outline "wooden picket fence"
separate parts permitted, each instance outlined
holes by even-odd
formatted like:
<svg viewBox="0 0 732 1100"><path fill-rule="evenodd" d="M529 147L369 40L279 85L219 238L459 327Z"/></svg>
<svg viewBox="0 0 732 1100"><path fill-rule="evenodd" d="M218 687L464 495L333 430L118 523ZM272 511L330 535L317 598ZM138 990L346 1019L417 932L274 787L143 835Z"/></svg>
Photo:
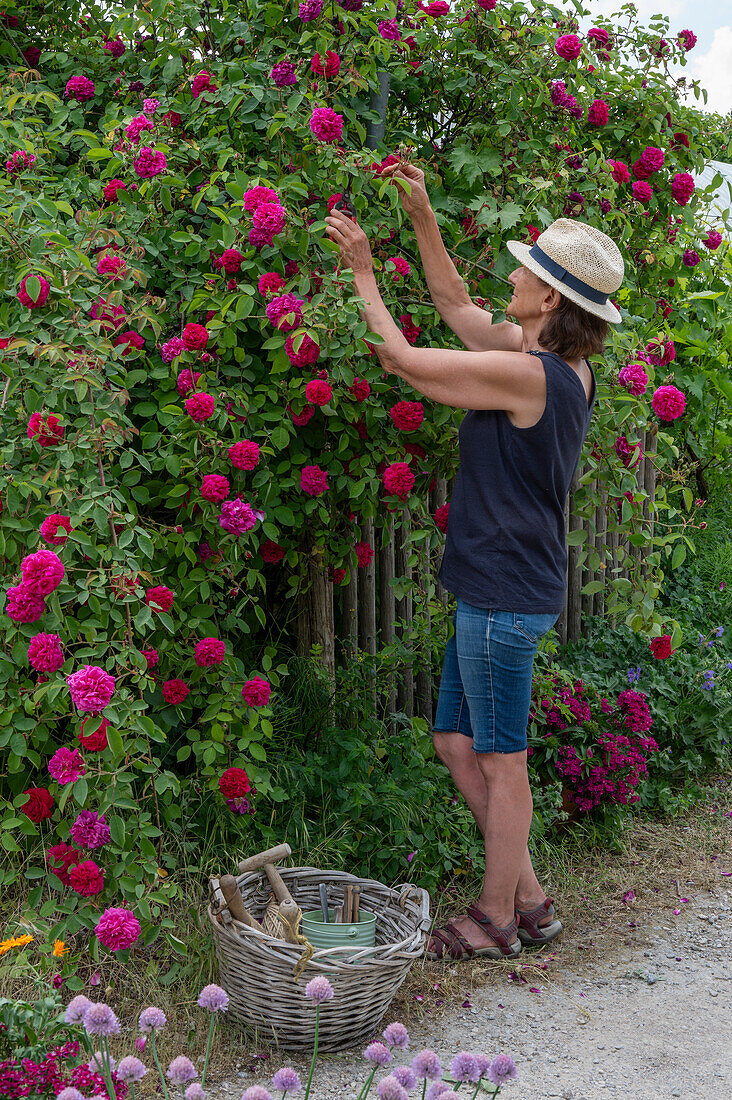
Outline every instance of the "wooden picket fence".
<svg viewBox="0 0 732 1100"><path fill-rule="evenodd" d="M306 654L314 641L322 645L322 659L334 681L336 664L360 653L372 655L398 638L406 643L416 598L431 611L426 589L431 579L436 597L449 610L453 597L445 591L436 576L443 550L442 544L435 550L407 545L411 517L396 518L386 511L377 523L368 519L361 525L361 540L370 544L376 551L370 566L352 569L349 584L333 588L317 558L313 559L310 590L305 597L300 621L306 625L300 639L300 651ZM581 638L588 617L606 615L607 576L629 577L636 560L644 571L644 546L635 546L619 533L611 517L618 507L603 490L601 507L588 502L587 489L594 491L598 482L588 478L589 468L580 463L564 508L567 534L582 529L587 533L582 545L589 555L579 569L580 545L568 545L567 591L564 608L555 626L561 643ZM402 683L371 682L373 705L384 716L396 712L424 717L431 726L441 671L417 653L403 669ZM643 521L652 532L656 479L656 428L641 437L643 457L635 470L637 488L648 493L643 509ZM450 498L452 484L440 478L423 502L431 515ZM410 590L399 599L390 583L393 578L408 578ZM582 589L593 581L603 584L590 594L582 593ZM417 565L407 559L416 554ZM592 566L594 550L599 557Z"/></svg>

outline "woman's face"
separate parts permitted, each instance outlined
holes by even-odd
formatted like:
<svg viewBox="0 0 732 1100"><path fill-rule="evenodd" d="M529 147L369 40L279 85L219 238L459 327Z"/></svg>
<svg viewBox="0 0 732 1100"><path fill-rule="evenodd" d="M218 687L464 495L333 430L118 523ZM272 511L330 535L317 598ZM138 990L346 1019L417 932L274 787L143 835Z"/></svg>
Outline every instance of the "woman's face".
<svg viewBox="0 0 732 1100"><path fill-rule="evenodd" d="M548 288L531 270L522 265L509 274L508 280L514 288L512 297L505 311L507 316L512 315L518 320L527 320L533 317L539 317L542 312L542 303L545 299Z"/></svg>

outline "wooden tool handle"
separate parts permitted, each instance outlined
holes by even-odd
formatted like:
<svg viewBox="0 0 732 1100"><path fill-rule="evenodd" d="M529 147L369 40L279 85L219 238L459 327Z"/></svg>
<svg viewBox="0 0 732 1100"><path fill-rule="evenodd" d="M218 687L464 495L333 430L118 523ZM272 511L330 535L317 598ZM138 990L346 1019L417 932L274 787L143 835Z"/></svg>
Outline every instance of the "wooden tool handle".
<svg viewBox="0 0 732 1100"><path fill-rule="evenodd" d="M241 921L251 927L259 927L258 923L251 915L245 907L235 877L231 875L225 875L220 877L219 884L228 908L234 918Z"/></svg>
<svg viewBox="0 0 732 1100"><path fill-rule="evenodd" d="M352 888L352 897L353 901L352 906L352 915L351 920L355 923L359 923L360 892L360 886L355 884Z"/></svg>
<svg viewBox="0 0 732 1100"><path fill-rule="evenodd" d="M352 887L350 884L344 885L344 912L343 917L344 923L350 923L352 919L352 908L353 904Z"/></svg>
<svg viewBox="0 0 732 1100"><path fill-rule="evenodd" d="M238 870L240 874L260 869L267 864L273 864L281 860L288 858L291 854L291 849L289 845L285 843L238 862Z"/></svg>
<svg viewBox="0 0 732 1100"><path fill-rule="evenodd" d="M298 943L297 937L294 932L299 908L295 902L290 898L280 901L279 912L283 927L283 935L286 942L293 944Z"/></svg>
<svg viewBox="0 0 732 1100"><path fill-rule="evenodd" d="M263 867L271 885L276 898L278 902L292 902L293 900L287 887L275 867L269 863L265 863Z"/></svg>

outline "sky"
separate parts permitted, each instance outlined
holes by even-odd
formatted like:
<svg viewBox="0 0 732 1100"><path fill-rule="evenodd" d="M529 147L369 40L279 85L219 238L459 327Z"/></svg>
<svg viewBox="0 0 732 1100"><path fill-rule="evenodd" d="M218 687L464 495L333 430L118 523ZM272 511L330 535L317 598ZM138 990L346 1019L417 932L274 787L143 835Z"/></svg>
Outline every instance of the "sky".
<svg viewBox="0 0 732 1100"><path fill-rule="evenodd" d="M669 32L674 38L681 29L691 29L697 37L697 44L686 56L687 66L670 66L675 76L686 76L689 80L698 78L708 94L707 104L691 95L686 103L699 109L727 114L732 108L732 0L634 0L640 25L647 26L652 15L666 15L670 20ZM580 20L580 30L586 31L598 16L608 16L620 10L624 0L583 0L583 6L590 9L591 16Z"/></svg>

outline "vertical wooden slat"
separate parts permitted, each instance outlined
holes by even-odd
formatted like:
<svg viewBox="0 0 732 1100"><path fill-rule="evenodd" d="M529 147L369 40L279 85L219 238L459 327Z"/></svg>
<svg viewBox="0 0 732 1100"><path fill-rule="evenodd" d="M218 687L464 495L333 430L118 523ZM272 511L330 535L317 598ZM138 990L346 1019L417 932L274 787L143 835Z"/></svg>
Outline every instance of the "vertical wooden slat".
<svg viewBox="0 0 732 1100"><path fill-rule="evenodd" d="M568 602L568 584L569 568L567 568L565 575L565 600L563 608L555 627L558 633L561 645L567 642ZM565 525L565 530L569 531L571 495L570 491L565 501L564 517Z"/></svg>
<svg viewBox="0 0 732 1100"><path fill-rule="evenodd" d="M374 558L370 564L360 569L358 609L359 623L359 647L363 652L373 656L376 652L376 567ZM365 519L362 524L362 540L374 547L374 519ZM376 710L376 679L374 674L370 687L374 710Z"/></svg>
<svg viewBox="0 0 732 1100"><path fill-rule="evenodd" d="M394 639L395 621L395 603L394 590L390 583L395 574L394 535L394 520L390 516L382 528L382 538L387 540L378 548L379 638L379 647L390 646ZM383 704L387 716L396 710L396 692L391 679L383 693Z"/></svg>
<svg viewBox="0 0 732 1100"><path fill-rule="evenodd" d="M410 523L409 517L405 516L401 524L396 526L395 535L395 573L397 577L412 578L412 568L407 562L409 551L406 544ZM403 682L397 687L397 709L411 717L414 713L414 679L410 660L405 665ZM400 623L399 636L403 640L411 622L412 616L412 597L411 592L407 592L403 598L397 601L396 613L397 619Z"/></svg>
<svg viewBox="0 0 732 1100"><path fill-rule="evenodd" d="M596 537L595 546L601 560L601 564L596 573L596 578L606 583L606 556L605 545L607 526L606 506L607 498L607 493L601 489L601 497L602 503L597 506L595 513ZM604 615L605 605L605 588L595 594L593 613L598 616Z"/></svg>
<svg viewBox="0 0 732 1100"><path fill-rule="evenodd" d="M644 516L648 529L649 539L653 537L654 529L655 495L656 489L656 472L655 461L657 453L657 428L656 427L646 433L646 452L647 456L644 471L644 487L648 495L648 499L644 506ZM647 575L647 568L646 559L644 559L643 575Z"/></svg>
<svg viewBox="0 0 732 1100"><path fill-rule="evenodd" d="M567 614L567 640L572 641L578 640L581 635L581 598L582 570L577 566L581 547L569 545L568 551L568 585ZM576 512L576 499L577 485L584 469L579 466L570 490L570 499L569 532L583 528L583 522Z"/></svg>
<svg viewBox="0 0 732 1100"><path fill-rule="evenodd" d="M587 531L587 537L586 548L588 556L582 568L581 586L583 587L596 579L596 574L589 562L589 558L595 550L594 513L591 518L583 520L583 524ZM594 600L594 595L582 595L582 615L583 621L593 614ZM589 493L594 494L598 482L594 478L587 487Z"/></svg>
<svg viewBox="0 0 732 1100"><path fill-rule="evenodd" d="M432 687L432 674L430 656L426 651L420 654L420 661L415 682L415 705L417 714L426 719L431 729L433 720ZM428 595L431 583L430 554L423 542L418 552L419 560L416 587L419 594L419 598L424 611L428 634L431 621L431 614ZM425 504L429 509L433 504L428 496Z"/></svg>
<svg viewBox="0 0 732 1100"><path fill-rule="evenodd" d="M341 602L342 644L344 656L348 658L355 657L358 647L358 568L355 560L350 566L350 578L347 584L339 589Z"/></svg>

